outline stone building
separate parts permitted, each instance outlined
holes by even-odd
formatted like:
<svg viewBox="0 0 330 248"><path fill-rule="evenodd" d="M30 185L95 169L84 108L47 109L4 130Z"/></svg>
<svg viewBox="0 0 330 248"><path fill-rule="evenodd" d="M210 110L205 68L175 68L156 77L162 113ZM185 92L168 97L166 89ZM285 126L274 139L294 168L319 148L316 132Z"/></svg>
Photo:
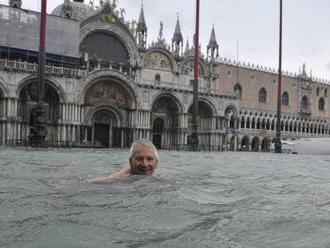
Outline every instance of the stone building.
<svg viewBox="0 0 330 248"><path fill-rule="evenodd" d="M193 76L194 47L190 47L188 42L184 49L180 23L178 18L170 45L163 37L163 26L161 22L158 38L148 44L148 30L143 7L137 22L128 22L124 16L125 11L117 6L117 1L100 1L100 6L94 7L92 0L88 6L83 0L65 0L47 18L47 51L45 95L44 99L47 115L47 143L56 146L83 146L128 147L135 138L150 138L158 148L169 149L186 149L191 133L193 90L191 83ZM233 62L219 58L218 45L213 27L207 50L207 57L200 54L199 67L199 122L198 135L201 148L209 150L244 150L265 151L270 149L270 143L275 134L277 74L274 70L248 64ZM0 28L2 35L0 39L0 145L24 145L28 141L30 112L37 102L39 13L20 10L21 1L9 1L9 6L0 5ZM299 75L285 74L283 78L283 110L282 123L283 137L290 139L308 136L330 136L329 119L328 84L307 76L305 66Z"/></svg>

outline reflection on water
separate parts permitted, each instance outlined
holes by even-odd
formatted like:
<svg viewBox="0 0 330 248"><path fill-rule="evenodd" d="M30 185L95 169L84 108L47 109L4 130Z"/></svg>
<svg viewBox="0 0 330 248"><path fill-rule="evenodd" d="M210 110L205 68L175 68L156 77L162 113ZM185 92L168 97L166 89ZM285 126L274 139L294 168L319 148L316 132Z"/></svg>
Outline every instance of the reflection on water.
<svg viewBox="0 0 330 248"><path fill-rule="evenodd" d="M110 183L98 185L88 184L84 180L111 173L126 165L128 150L66 150L62 149L50 150L25 150L4 149L0 151L0 246L41 248L48 247L228 247L268 247L330 247L330 156L311 156L250 153L214 153L160 152L161 162L156 176L148 177L131 176Z"/></svg>

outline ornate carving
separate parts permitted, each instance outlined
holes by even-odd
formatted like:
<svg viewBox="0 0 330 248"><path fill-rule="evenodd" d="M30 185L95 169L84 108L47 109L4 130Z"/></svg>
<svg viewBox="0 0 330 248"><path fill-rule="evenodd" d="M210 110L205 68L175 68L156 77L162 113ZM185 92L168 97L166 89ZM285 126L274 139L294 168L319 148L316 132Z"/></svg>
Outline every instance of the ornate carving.
<svg viewBox="0 0 330 248"><path fill-rule="evenodd" d="M194 70L194 61L192 60L191 60L187 61L187 62L183 64L182 68L182 72L185 74L193 74ZM205 74L203 67L200 62L199 65L199 75L204 76Z"/></svg>
<svg viewBox="0 0 330 248"><path fill-rule="evenodd" d="M149 55L146 59L145 66L148 67L160 69L172 70L171 62L169 58L164 54L159 52L154 52L150 54Z"/></svg>
<svg viewBox="0 0 330 248"><path fill-rule="evenodd" d="M85 102L86 104L95 105L114 105L118 107L119 108L129 108L132 104L132 100L129 94L123 87L118 84L107 81L101 81L91 86L87 91L85 97Z"/></svg>

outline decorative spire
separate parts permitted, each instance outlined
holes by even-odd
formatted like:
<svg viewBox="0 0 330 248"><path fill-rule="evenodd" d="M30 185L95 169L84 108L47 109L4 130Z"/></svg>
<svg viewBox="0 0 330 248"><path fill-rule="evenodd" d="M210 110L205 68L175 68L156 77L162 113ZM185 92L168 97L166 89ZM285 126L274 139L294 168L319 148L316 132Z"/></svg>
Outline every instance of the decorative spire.
<svg viewBox="0 0 330 248"><path fill-rule="evenodd" d="M177 20L174 34L172 40L172 42L183 42L183 37L181 31L180 23L179 18L179 14L177 14Z"/></svg>
<svg viewBox="0 0 330 248"><path fill-rule="evenodd" d="M142 1L141 8L139 19L137 25L136 31L136 35L138 47L140 49L146 49L147 35L147 28L145 19L144 14L143 3Z"/></svg>
<svg viewBox="0 0 330 248"><path fill-rule="evenodd" d="M184 55L188 55L190 51L189 37L187 37L186 47L185 50Z"/></svg>
<svg viewBox="0 0 330 248"><path fill-rule="evenodd" d="M137 24L137 28L136 31L139 32L147 32L147 28L144 15L143 3L142 2L141 9L139 19Z"/></svg>
<svg viewBox="0 0 330 248"><path fill-rule="evenodd" d="M180 23L179 19L179 15L177 12L177 20L174 34L172 40L172 49L174 52L176 56L180 56L180 44L181 46L181 52L183 49L183 37L181 31Z"/></svg>
<svg viewBox="0 0 330 248"><path fill-rule="evenodd" d="M219 51L218 53L219 47L219 46L216 39L214 25L213 25L212 29L209 43L207 47L207 55L209 58L209 50L210 52L210 60L213 61L214 59L219 57Z"/></svg>

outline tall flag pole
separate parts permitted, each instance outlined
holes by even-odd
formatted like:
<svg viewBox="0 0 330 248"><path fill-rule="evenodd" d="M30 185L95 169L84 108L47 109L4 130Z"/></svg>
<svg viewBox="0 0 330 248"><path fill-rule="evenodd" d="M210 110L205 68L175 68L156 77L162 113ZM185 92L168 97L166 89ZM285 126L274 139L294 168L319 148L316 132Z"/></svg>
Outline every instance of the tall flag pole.
<svg viewBox="0 0 330 248"><path fill-rule="evenodd" d="M37 102L37 106L31 110L29 124L30 128L29 141L32 147L46 147L46 142L45 140L47 135L46 122L46 113L44 105L44 94L45 76L46 50L45 46L46 42L46 18L47 0L42 0L41 5L40 27L39 42L39 54L38 77L38 84L37 91L38 95Z"/></svg>
<svg viewBox="0 0 330 248"><path fill-rule="evenodd" d="M281 133L281 105L282 103L281 98L282 78L282 0L280 0L280 13L279 32L279 60L278 79L278 89L277 116L276 131L275 148L275 153L280 153L282 152Z"/></svg>
<svg viewBox="0 0 330 248"><path fill-rule="evenodd" d="M192 150L198 150L198 146L199 142L198 137L198 76L199 70L198 72L199 60L199 24L200 0L196 0L196 23L194 39L195 50L194 67L193 91L193 109L192 124L191 145Z"/></svg>

